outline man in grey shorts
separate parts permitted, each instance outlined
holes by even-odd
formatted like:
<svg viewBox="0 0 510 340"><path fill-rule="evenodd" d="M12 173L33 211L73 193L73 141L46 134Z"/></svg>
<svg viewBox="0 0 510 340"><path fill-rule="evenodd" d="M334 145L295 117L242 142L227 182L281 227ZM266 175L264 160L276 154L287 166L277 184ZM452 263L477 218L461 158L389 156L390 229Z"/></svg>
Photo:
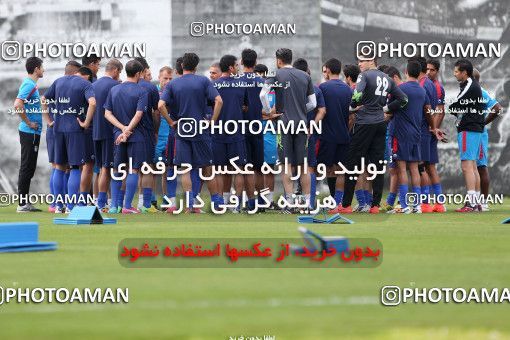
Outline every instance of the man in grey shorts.
<svg viewBox="0 0 510 340"><path fill-rule="evenodd" d="M316 99L311 78L307 73L292 67L292 50L285 48L281 48L276 51L276 58L277 70L275 76L267 79L265 85L260 92L260 96L263 107L263 112L270 120L277 117L285 123L294 122L294 127L297 128L299 121L307 122L307 117L306 113L314 109L316 105ZM307 133L281 135L281 142L283 150L281 163L284 163L285 157L293 170L298 166L301 174L300 179L303 192L308 205L310 202L310 178L309 174L303 175L304 167L303 167L306 151ZM291 197L293 189L293 185L290 177L293 173L283 173L283 184L287 201L293 203ZM275 105L271 110L269 103L269 91L274 88L276 98Z"/></svg>

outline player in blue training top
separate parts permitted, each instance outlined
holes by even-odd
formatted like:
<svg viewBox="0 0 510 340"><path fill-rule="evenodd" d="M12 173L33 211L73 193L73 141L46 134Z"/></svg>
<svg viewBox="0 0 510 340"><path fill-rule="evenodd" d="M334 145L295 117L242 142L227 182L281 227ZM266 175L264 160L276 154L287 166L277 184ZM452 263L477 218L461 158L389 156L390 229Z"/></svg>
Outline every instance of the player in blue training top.
<svg viewBox="0 0 510 340"><path fill-rule="evenodd" d="M122 211L123 214L135 214L141 212L132 206L132 201L137 189L139 177L138 173L140 168L147 158L147 148L145 144L145 132L140 124L148 105L148 98L146 90L138 84L143 68L140 62L136 60L130 60L125 66L127 78L124 82L116 86L111 89L104 106L106 119L114 126L113 130L114 134L115 144L114 157L115 177L112 178L111 185L112 202L119 202L119 197L121 193L122 180L118 180L119 175L118 170L121 164L125 166L126 171L130 171L126 178L126 190L124 204ZM132 163L132 169L129 169L128 163Z"/></svg>
<svg viewBox="0 0 510 340"><path fill-rule="evenodd" d="M54 132L53 122L55 119L55 114L57 111L56 106L54 102L46 103L44 104L47 105L47 111L43 113L43 118L44 116L47 123L46 138L48 157L48 159L52 167L50 175L50 193L55 196L56 194L54 187L54 181L56 165L54 161L55 157ZM71 60L66 64L65 68L64 75L71 75L76 74L81 66L81 64L73 60ZM52 202L48 208L48 211L54 213L56 209L56 202ZM65 185L65 192L67 192L67 181L64 181Z"/></svg>
<svg viewBox="0 0 510 340"><path fill-rule="evenodd" d="M96 105L92 84L83 78L91 79L81 67L75 75L66 75L55 80L45 94L44 101L50 100L55 101L56 109L53 125L54 129L55 157L56 168L54 176L54 190L59 198L55 213L65 212L63 203L66 192L66 185L63 180L68 164L71 169L67 185L67 191L70 198L66 207L71 211L78 199L77 195L80 189L84 190L84 185L81 173L81 167L90 159L85 131L91 125Z"/></svg>
<svg viewBox="0 0 510 340"><path fill-rule="evenodd" d="M240 78L247 84L248 105L245 117L250 121L257 121L262 122L262 104L259 97L261 88L266 80L259 76L253 71L257 61L257 53L251 49L243 49L241 56L241 63L243 67L244 76ZM261 168L264 161L264 136L262 133L258 134L251 134L249 130L245 136L247 158L247 162L253 165L255 176L245 176L245 188L249 197L253 197L255 189L259 194L264 187L264 178L261 172ZM248 203L248 208L252 210L255 205L254 197ZM263 203L261 197L259 197L259 203Z"/></svg>
<svg viewBox="0 0 510 340"><path fill-rule="evenodd" d="M213 157L210 142L210 134L197 134L197 130L201 120L206 119L206 109L207 101L214 102L214 112L211 120L217 120L221 110L223 102L218 92L210 81L206 77L195 74L200 58L194 53L185 53L182 59L183 75L169 83L165 88L158 105L159 110L162 114L167 113L167 107L171 108L176 104L178 108L177 117L178 121L176 135L174 164L178 165L189 164L195 168L203 168L204 176L211 176ZM182 183L183 189L189 199L186 203L188 212L195 212L192 207L193 199L191 176L189 171L182 176ZM223 200L216 185L215 179L206 182L211 196L211 202L216 205L221 204Z"/></svg>
<svg viewBox="0 0 510 340"><path fill-rule="evenodd" d="M107 203L108 199L107 194L110 183L110 170L113 166L114 147L113 128L110 122L106 120L104 106L111 88L120 84L119 80L123 67L122 63L116 59L112 59L107 62L104 76L94 82L92 86L96 97L96 111L93 118L93 133L95 160L95 166L100 168L98 188L98 198L97 202L98 208L105 212L108 211Z"/></svg>
<svg viewBox="0 0 510 340"><path fill-rule="evenodd" d="M432 136L430 132L430 127L428 122L423 116L422 121L421 137L422 135L420 150L422 161L419 167L421 178L421 191L426 197L422 203L421 208L423 213L432 213L434 208L429 205L428 196L430 192L431 179L426 169L426 164L433 164L437 163L437 142L432 143ZM420 75L418 79L419 84L424 88L427 94L432 110L435 110L438 103L438 98L434 83L426 76L427 66L426 58L416 56L408 59L408 61L415 61L419 63L421 67ZM435 183L439 180L437 172L433 172ZM436 146L434 155L432 153L432 146ZM429 165L429 169L433 167Z"/></svg>
<svg viewBox="0 0 510 340"><path fill-rule="evenodd" d="M440 64L438 60L434 59L427 60L427 76L433 83L438 101L433 115L437 128L441 128L442 122L445 115L444 109L445 99L445 92L444 88L438 79ZM425 170L430 180L430 190L436 197L442 193L442 189L439 175L437 171L436 165L439 161L438 156L437 138L431 138L430 141L430 162L425 163ZM432 211L440 213L447 211L444 205L436 202L432 208Z"/></svg>
<svg viewBox="0 0 510 340"><path fill-rule="evenodd" d="M341 67L341 62L337 59L333 58L325 62L324 66L329 80L319 85L323 95L326 107L326 114L323 120L322 127L322 134L318 136L319 140L318 163L325 164L328 172L327 177L336 177L335 194L334 196L337 207L341 203L343 196L345 175L336 176L335 171L340 169L338 162L345 164L350 141L349 128L349 107L352 96L352 91L350 87L340 79Z"/></svg>
<svg viewBox="0 0 510 340"><path fill-rule="evenodd" d="M247 106L248 100L247 83L242 79L235 77L239 70L236 56L230 55L225 55L220 60L220 67L222 74L220 78L214 81L214 85L222 99L223 103L218 121L223 122L224 127L228 121L236 122L245 119L245 115L243 111L243 106ZM245 137L242 133L239 125L236 132L232 134L227 133L226 129L220 133L213 133L212 138L213 162L215 166L230 166L230 160L236 157L240 157L235 163L241 166L247 163ZM234 188L239 199L239 206L232 212L240 212L242 202L244 185L244 175L235 175ZM232 180L232 175L217 175L219 187L225 192L230 191ZM251 209L255 207L254 192L247 192L249 200L252 205Z"/></svg>
<svg viewBox="0 0 510 340"><path fill-rule="evenodd" d="M423 116L435 132L435 123L432 117L431 106L426 91L418 84L418 77L420 76L421 66L418 61L409 61L406 68L407 81L398 85L400 89L408 98L408 102L406 106L395 111L393 115L393 130L390 143L397 167L399 191L399 198L402 209L394 209L389 211L389 213L421 213L421 206L418 199L411 202L407 201L408 185L407 168L411 175L412 190L415 198L419 198L421 194L420 179L418 164L421 159L421 129ZM407 205L412 203L412 208Z"/></svg>
<svg viewBox="0 0 510 340"><path fill-rule="evenodd" d="M150 68L145 58L139 57L134 59L139 61L144 68L141 74L141 77L138 83L140 86L146 90L148 98L148 105L147 110L144 114L140 123L143 129L146 148L147 150L145 162L154 166L154 162L155 146L157 138L156 132L159 128L159 126L155 126L159 123L159 116L158 105L160 97L159 96L159 92L156 86L150 82ZM153 174L141 174L140 183L140 188L143 193L139 193L138 208L143 213L153 213L158 212L158 208L151 205L152 197L152 189L154 182L154 178ZM167 113L166 112L162 114L167 123L171 121Z"/></svg>

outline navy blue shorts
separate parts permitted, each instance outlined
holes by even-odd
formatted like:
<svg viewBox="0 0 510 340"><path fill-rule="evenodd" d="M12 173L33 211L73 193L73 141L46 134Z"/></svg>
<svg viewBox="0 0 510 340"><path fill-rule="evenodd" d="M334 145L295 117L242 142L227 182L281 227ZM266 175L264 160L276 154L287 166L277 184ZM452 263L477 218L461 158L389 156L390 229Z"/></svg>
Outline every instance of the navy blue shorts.
<svg viewBox="0 0 510 340"><path fill-rule="evenodd" d="M414 162L418 162L422 160L421 153L420 144L416 143L408 142L402 140L398 140L397 137L393 136L393 149L395 156L395 160L399 161Z"/></svg>
<svg viewBox="0 0 510 340"><path fill-rule="evenodd" d="M438 141L436 137L435 136L431 136L430 139L430 149L429 147L430 153L430 157L428 163L432 164L436 164L439 162L438 157L438 149L437 144L438 146Z"/></svg>
<svg viewBox="0 0 510 340"><path fill-rule="evenodd" d="M177 138L176 137L174 150L175 154L174 160L174 164L179 166L185 163L191 164L193 168L197 168L209 166L213 166L213 157L211 147L211 142L206 140L192 141L187 139Z"/></svg>
<svg viewBox="0 0 510 340"><path fill-rule="evenodd" d="M61 165L79 166L85 164L85 140L84 133L80 131L78 132L58 132L54 131L54 163Z"/></svg>
<svg viewBox="0 0 510 340"><path fill-rule="evenodd" d="M308 166L312 167L316 167L317 165L317 156L319 145L319 140L317 136L318 135L310 135L309 140L308 138L307 154L307 158Z"/></svg>
<svg viewBox="0 0 510 340"><path fill-rule="evenodd" d="M430 162L431 156L431 143L430 139L431 137L429 133L425 134L422 133L421 137L420 150L421 157L421 161L428 162Z"/></svg>
<svg viewBox="0 0 510 340"><path fill-rule="evenodd" d="M162 161L165 161L167 165L173 165L174 163L175 154L176 138L174 133L168 135L168 137L166 145L166 149L163 155L166 158Z"/></svg>
<svg viewBox="0 0 510 340"><path fill-rule="evenodd" d="M94 141L95 162L95 166L101 168L109 168L113 167L114 159L114 139L103 139Z"/></svg>
<svg viewBox="0 0 510 340"><path fill-rule="evenodd" d="M85 150L84 148L85 154L84 159L86 163L95 161L94 144L92 132L92 128L87 128L89 129L85 129L83 133L84 137L84 144Z"/></svg>
<svg viewBox="0 0 510 340"><path fill-rule="evenodd" d="M154 134L148 134L150 135L146 136L145 137L146 155L145 160L148 164L152 164L154 160L155 150L156 147L154 139Z"/></svg>
<svg viewBox="0 0 510 340"><path fill-rule="evenodd" d="M241 165L245 165L247 162L246 149L246 145L244 141L240 141L229 143L225 143L217 142L213 140L212 144L213 156L213 164L219 166L230 165L230 159L238 156L240 158L234 164Z"/></svg>
<svg viewBox="0 0 510 340"><path fill-rule="evenodd" d="M54 154L55 156L54 143L54 132L53 127L48 127L46 131L46 140L47 146L48 158L50 163L54 163L54 158L55 160Z"/></svg>
<svg viewBox="0 0 510 340"><path fill-rule="evenodd" d="M247 163L253 164L254 170L260 170L263 164L264 160L264 140L263 135L254 136L250 135L245 136L246 146L246 155Z"/></svg>
<svg viewBox="0 0 510 340"><path fill-rule="evenodd" d="M128 164L131 157L133 169L140 169L144 161L146 161L146 144L142 141L138 142L130 142L120 143L119 145L115 145L114 150L114 167L117 168L121 164Z"/></svg>
<svg viewBox="0 0 510 340"><path fill-rule="evenodd" d="M317 156L317 163L324 164L329 167L337 164L340 162L345 164L347 158L349 146L348 144L338 144L334 142L319 139L319 144Z"/></svg>

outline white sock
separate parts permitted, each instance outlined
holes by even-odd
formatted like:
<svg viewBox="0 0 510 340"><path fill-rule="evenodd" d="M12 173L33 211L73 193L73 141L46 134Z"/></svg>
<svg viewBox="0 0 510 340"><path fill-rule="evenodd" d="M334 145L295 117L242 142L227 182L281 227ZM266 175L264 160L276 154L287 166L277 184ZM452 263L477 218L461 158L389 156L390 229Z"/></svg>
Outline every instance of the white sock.
<svg viewBox="0 0 510 340"><path fill-rule="evenodd" d="M267 197L270 203L273 202L274 196L274 192L272 191L270 191Z"/></svg>
<svg viewBox="0 0 510 340"><path fill-rule="evenodd" d="M225 205L226 204L228 204L230 196L230 192L223 192L223 197Z"/></svg>
<svg viewBox="0 0 510 340"><path fill-rule="evenodd" d="M476 191L472 190L468 190L467 193L468 199L471 206L475 206L476 204Z"/></svg>
<svg viewBox="0 0 510 340"><path fill-rule="evenodd" d="M476 204L482 204L484 203L481 196L480 191L476 191Z"/></svg>
<svg viewBox="0 0 510 340"><path fill-rule="evenodd" d="M305 199L305 200L307 207L310 207L310 194L306 194L304 195Z"/></svg>
<svg viewBox="0 0 510 340"><path fill-rule="evenodd" d="M143 194L139 194L138 197L138 206L139 208L143 206Z"/></svg>
<svg viewBox="0 0 510 340"><path fill-rule="evenodd" d="M176 206L176 198L174 197L168 197L168 195L166 200L165 198L165 203L169 204L167 203L169 202L171 206Z"/></svg>

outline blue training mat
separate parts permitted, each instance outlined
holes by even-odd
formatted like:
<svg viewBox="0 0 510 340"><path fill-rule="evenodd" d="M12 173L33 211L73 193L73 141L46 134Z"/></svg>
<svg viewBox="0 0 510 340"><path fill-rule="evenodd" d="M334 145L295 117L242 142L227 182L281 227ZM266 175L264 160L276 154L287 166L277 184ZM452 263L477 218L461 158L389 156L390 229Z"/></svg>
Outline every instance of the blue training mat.
<svg viewBox="0 0 510 340"><path fill-rule="evenodd" d="M510 224L510 218L508 218L504 220L500 223L503 224Z"/></svg>
<svg viewBox="0 0 510 340"><path fill-rule="evenodd" d="M72 210L69 216L63 218L61 217L53 219L54 224L72 225L95 224L116 224L117 220L113 218L103 218L101 214L96 206L75 206Z"/></svg>
<svg viewBox="0 0 510 340"><path fill-rule="evenodd" d="M335 222L339 220L341 220L347 224L352 224L355 222L351 220L344 217L339 214L335 214L328 217L328 215L321 214L322 218L317 217L319 214L311 216L309 215L303 215L297 216L297 222L302 224L315 223L319 223L330 224Z"/></svg>
<svg viewBox="0 0 510 340"><path fill-rule="evenodd" d="M0 253L15 252L43 251L48 250L53 250L57 249L57 243L53 242L38 242L39 227L37 222L18 222L16 223L0 223Z"/></svg>

